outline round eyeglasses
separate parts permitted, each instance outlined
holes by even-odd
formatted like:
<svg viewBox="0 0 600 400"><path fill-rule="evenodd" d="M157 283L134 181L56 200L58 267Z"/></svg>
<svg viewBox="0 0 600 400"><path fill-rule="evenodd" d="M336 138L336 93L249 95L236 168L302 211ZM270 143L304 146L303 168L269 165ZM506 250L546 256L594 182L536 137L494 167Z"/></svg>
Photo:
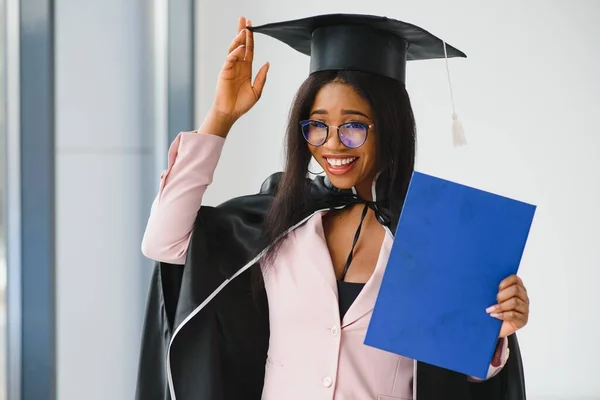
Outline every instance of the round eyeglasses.
<svg viewBox="0 0 600 400"><path fill-rule="evenodd" d="M311 120L300 121L300 124L304 139L310 144L317 147L325 144L329 137L329 128L336 128L338 137L341 143L350 148L357 148L363 145L366 141L369 129L375 125L356 122L348 122L337 126L331 126L319 121Z"/></svg>

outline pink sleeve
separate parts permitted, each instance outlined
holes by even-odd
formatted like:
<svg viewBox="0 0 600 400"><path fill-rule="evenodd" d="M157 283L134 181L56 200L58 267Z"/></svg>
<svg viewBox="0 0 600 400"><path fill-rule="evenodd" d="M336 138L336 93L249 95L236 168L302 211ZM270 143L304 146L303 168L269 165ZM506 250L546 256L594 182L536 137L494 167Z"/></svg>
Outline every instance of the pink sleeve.
<svg viewBox="0 0 600 400"><path fill-rule="evenodd" d="M492 378L498 374L506 364L509 354L508 339L504 337L497 347L491 364L489 367L486 379ZM474 382L481 382L482 380L478 378L469 376L467 380Z"/></svg>
<svg viewBox="0 0 600 400"><path fill-rule="evenodd" d="M151 211L142 242L142 251L145 256L154 260L174 264L184 264L192 229L206 189L212 182L213 176L224 145L225 139L216 135L202 134L194 132L181 132L172 143L169 150L167 170L161 174L159 190L152 204Z"/></svg>

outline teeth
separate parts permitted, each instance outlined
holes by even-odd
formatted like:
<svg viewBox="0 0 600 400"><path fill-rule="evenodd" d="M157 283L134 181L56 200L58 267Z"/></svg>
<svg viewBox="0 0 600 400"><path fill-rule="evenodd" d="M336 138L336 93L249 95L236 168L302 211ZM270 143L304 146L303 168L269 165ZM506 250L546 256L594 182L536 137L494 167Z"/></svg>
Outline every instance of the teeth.
<svg viewBox="0 0 600 400"><path fill-rule="evenodd" d="M331 166L339 166L346 165L356 160L356 157L349 157L351 158L342 159L338 159L328 158L327 161Z"/></svg>

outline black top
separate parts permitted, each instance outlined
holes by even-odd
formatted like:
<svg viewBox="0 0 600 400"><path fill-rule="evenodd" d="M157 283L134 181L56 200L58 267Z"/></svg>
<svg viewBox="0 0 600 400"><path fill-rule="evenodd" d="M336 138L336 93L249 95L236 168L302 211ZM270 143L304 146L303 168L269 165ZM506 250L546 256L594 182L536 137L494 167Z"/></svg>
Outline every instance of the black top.
<svg viewBox="0 0 600 400"><path fill-rule="evenodd" d="M348 282L337 280L338 293L340 317L341 321L345 315L352 304L356 299L366 284L362 283L358 283Z"/></svg>

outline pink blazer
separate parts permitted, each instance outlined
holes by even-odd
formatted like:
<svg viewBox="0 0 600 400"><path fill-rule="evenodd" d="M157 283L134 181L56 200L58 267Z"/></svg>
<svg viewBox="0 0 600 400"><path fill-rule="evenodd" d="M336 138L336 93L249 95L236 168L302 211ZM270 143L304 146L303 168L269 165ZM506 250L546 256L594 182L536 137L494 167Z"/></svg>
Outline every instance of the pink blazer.
<svg viewBox="0 0 600 400"><path fill-rule="evenodd" d="M272 267L263 272L269 305L270 327L271 331L263 394L264 400L320 400L413 399L417 395L414 391L414 360L367 346L363 342L392 245L392 237L387 234L382 245L375 271L341 322L338 305L336 279L324 235L322 221L323 212L315 215L289 234ZM205 190L211 183L225 140L217 136L186 132L180 134L170 147L168 168L161 176L159 192L153 203L142 245L142 252L151 259L176 264L183 264L193 224ZM499 366L490 366L488 378L498 373L508 358L507 340L503 339L498 351Z"/></svg>

